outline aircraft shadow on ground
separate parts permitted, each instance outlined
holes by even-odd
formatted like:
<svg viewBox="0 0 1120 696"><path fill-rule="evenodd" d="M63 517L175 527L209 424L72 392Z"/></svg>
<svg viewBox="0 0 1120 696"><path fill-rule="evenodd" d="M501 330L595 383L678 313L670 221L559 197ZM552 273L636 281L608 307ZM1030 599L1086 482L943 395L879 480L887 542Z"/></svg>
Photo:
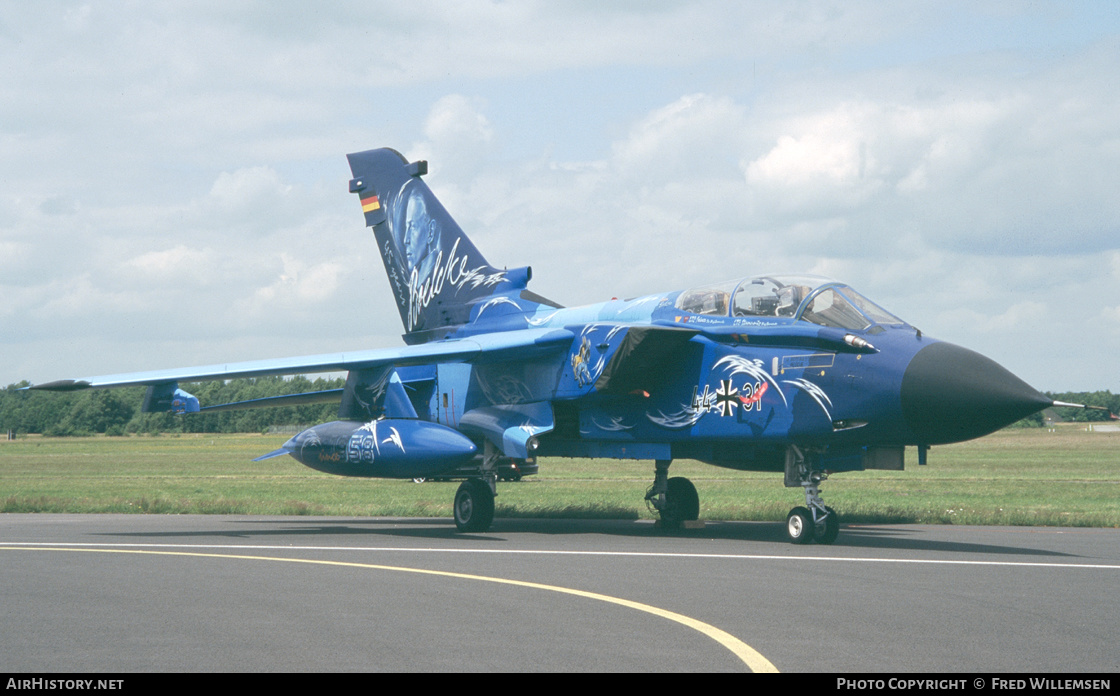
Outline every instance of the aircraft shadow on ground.
<svg viewBox="0 0 1120 696"><path fill-rule="evenodd" d="M836 544L792 547L787 539L784 523L707 521L700 529L664 530L650 520L582 519L560 518L497 518L489 532L466 534L457 532L451 520L440 518L341 518L337 520L288 518L231 519L229 529L144 532L102 533L97 536L141 538L195 538L258 539L276 537L320 537L335 536L376 538L380 537L455 540L463 544L511 542L510 535L525 534L569 536L596 535L641 538L663 538L674 543L672 552L688 552L678 542L690 540L727 540L780 545L785 548L843 553L845 549L878 549L1042 557L1074 557L1078 555L1037 548L928 538L921 533L926 527L899 525L843 525ZM746 554L758 550L742 549Z"/></svg>

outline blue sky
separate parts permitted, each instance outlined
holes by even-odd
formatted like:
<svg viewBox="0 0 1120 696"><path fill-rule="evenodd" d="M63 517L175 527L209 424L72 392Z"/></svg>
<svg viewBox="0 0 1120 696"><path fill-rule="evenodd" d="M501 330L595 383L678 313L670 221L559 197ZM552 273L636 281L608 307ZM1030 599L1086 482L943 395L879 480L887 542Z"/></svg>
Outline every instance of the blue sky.
<svg viewBox="0 0 1120 696"><path fill-rule="evenodd" d="M448 2L382 3L27 3L0 9L0 384L395 345L402 331L379 258L347 187L346 153L385 145L430 163L429 184L493 263L534 266L533 289L568 306L768 272L813 272L840 278L929 334L985 353L1042 390L1120 389L1120 196L1120 10L1115 3L665 2L640 3Z"/></svg>

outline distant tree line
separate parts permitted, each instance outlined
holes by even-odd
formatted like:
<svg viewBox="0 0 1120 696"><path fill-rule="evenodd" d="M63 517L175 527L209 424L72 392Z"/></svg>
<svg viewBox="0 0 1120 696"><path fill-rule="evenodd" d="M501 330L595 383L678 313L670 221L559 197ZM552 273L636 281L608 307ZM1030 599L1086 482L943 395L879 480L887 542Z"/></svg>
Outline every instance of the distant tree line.
<svg viewBox="0 0 1120 696"><path fill-rule="evenodd" d="M337 419L338 403L333 403L226 411L183 415L140 412L146 388L92 389L68 393L21 391L30 383L23 382L0 389L0 431L19 434L36 433L51 436L76 436L94 434L123 435L133 433L228 433L263 432L274 426L309 425ZM273 396L336 389L344 386L344 379L310 379L298 376L290 379L271 377L181 384L181 388L197 397L203 407Z"/></svg>

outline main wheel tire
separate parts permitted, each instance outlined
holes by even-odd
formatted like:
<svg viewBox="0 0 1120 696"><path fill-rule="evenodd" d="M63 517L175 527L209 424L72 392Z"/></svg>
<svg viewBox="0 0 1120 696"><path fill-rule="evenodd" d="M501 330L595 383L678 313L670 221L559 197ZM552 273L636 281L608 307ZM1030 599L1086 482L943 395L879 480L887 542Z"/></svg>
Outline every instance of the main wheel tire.
<svg viewBox="0 0 1120 696"><path fill-rule="evenodd" d="M697 520L699 515L699 500L697 491L689 479L682 477L674 477L667 480L666 501L665 507L659 512L663 528L678 529L682 522Z"/></svg>
<svg viewBox="0 0 1120 696"><path fill-rule="evenodd" d="M794 507L787 516L787 534L791 542L795 544L806 544L811 542L814 537L814 523L810 512L805 507Z"/></svg>
<svg viewBox="0 0 1120 696"><path fill-rule="evenodd" d="M460 485L455 495L453 509L456 528L461 532L483 532L489 529L492 523L494 514L494 495L487 483L479 479L469 479Z"/></svg>
<svg viewBox="0 0 1120 696"><path fill-rule="evenodd" d="M839 532L839 516L832 508L826 506L825 509L828 514L822 522L815 524L814 531L814 538L817 543L824 544L832 544L836 539Z"/></svg>

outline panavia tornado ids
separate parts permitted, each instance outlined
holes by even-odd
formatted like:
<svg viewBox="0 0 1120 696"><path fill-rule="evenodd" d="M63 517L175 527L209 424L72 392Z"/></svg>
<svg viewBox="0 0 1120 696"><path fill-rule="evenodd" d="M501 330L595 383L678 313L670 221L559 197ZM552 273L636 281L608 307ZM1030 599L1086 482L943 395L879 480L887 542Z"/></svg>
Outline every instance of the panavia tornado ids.
<svg viewBox="0 0 1120 696"><path fill-rule="evenodd" d="M146 384L143 412L191 412L339 400L338 420L306 429L263 458L288 454L309 467L338 475L381 478L420 478L455 471L463 480L454 497L454 522L460 531L483 531L491 527L499 468L535 463L538 456L653 460L655 476L645 498L668 528L698 519L701 504L690 480L668 475L673 459L691 459L733 469L783 473L785 486L803 489L805 504L789 511L786 528L791 542L833 543L839 532L839 515L821 499L821 483L833 473L871 469L903 469L906 446L917 446L918 464L925 464L929 447L981 437L1056 403L996 363L973 351L931 338L842 282L809 275L765 275L570 309L529 291L531 268L497 268L484 257L423 182L428 163L409 161L391 148L349 154L350 184L378 246L405 330L403 347L56 381L32 388L58 391ZM178 386L180 382L341 371L349 374L343 389L205 407Z"/></svg>

